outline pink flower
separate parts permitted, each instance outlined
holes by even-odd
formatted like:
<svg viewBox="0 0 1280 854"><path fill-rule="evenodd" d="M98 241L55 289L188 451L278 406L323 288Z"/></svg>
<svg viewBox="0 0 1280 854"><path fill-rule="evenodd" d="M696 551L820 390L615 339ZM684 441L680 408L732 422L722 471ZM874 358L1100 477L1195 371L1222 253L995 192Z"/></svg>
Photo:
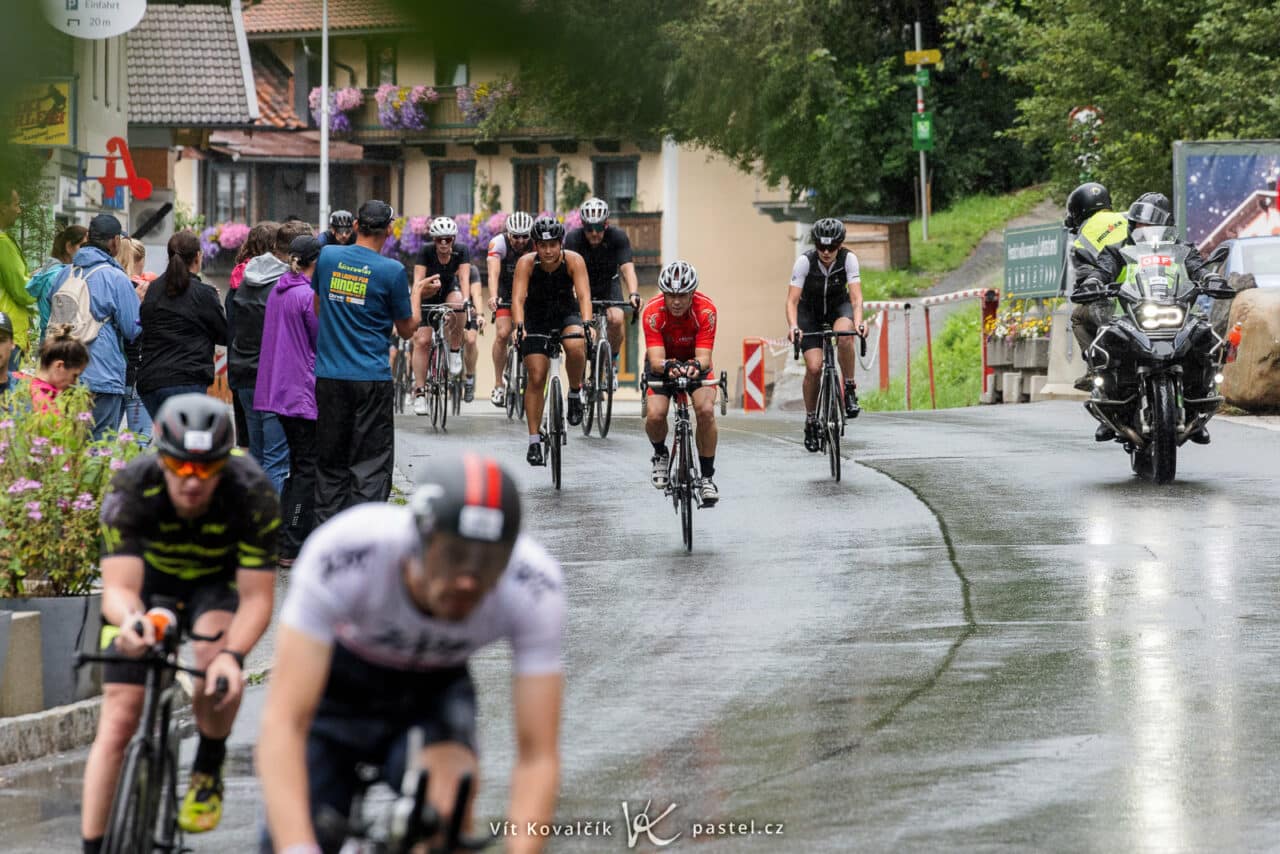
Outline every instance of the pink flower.
<svg viewBox="0 0 1280 854"><path fill-rule="evenodd" d="M96 501L93 495L87 492L80 493L72 505L73 509L80 510L92 510L96 505Z"/></svg>
<svg viewBox="0 0 1280 854"><path fill-rule="evenodd" d="M42 519L41 506L41 502L37 501L26 502L25 507L28 512L28 517L36 522Z"/></svg>
<svg viewBox="0 0 1280 854"><path fill-rule="evenodd" d="M82 412L75 417L81 422L87 423L93 421L93 415L89 412Z"/></svg>
<svg viewBox="0 0 1280 854"><path fill-rule="evenodd" d="M50 449L50 453L55 456L60 456L65 454L65 449L60 446L52 446Z"/></svg>
<svg viewBox="0 0 1280 854"><path fill-rule="evenodd" d="M0 429L11 429L15 426L13 420L10 419L6 419L0 422Z"/></svg>
<svg viewBox="0 0 1280 854"><path fill-rule="evenodd" d="M13 495L17 495L27 491L43 488L41 482L24 478L20 478L8 487L7 493Z"/></svg>
<svg viewBox="0 0 1280 854"><path fill-rule="evenodd" d="M118 434L118 439L123 445L135 441L135 436L131 433L127 431L124 431Z"/></svg>
<svg viewBox="0 0 1280 854"><path fill-rule="evenodd" d="M124 469L127 465L124 460L113 458L109 464L112 471L117 471Z"/></svg>
<svg viewBox="0 0 1280 854"><path fill-rule="evenodd" d="M45 437L38 437L33 438L32 442L33 446L39 446L41 447L49 444L49 440Z"/></svg>
<svg viewBox="0 0 1280 854"><path fill-rule="evenodd" d="M59 498L57 501L57 505L59 509L64 511L71 507L71 502L64 498Z"/></svg>
<svg viewBox="0 0 1280 854"><path fill-rule="evenodd" d="M67 463L62 466L61 470L64 472L69 472L71 471L71 467L69 463Z"/></svg>

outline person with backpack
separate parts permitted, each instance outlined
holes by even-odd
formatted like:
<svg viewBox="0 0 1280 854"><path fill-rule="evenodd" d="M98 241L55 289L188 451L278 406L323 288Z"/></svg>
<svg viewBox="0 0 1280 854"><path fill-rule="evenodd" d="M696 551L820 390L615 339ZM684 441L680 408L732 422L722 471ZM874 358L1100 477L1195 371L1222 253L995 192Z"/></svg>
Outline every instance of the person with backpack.
<svg viewBox="0 0 1280 854"><path fill-rule="evenodd" d="M64 267L70 263L74 255L84 244L87 238L87 227L73 223L57 233L53 241L51 255L45 262L32 276L26 287L28 294L36 299L36 308L39 320L39 341L43 341L47 329L54 287Z"/></svg>
<svg viewBox="0 0 1280 854"><path fill-rule="evenodd" d="M23 353L30 350L29 331L31 314L36 300L27 293L25 286L28 279L28 269L24 255L15 240L9 232L21 215L22 207L17 189L11 184L2 184L0 188L0 310L7 313L12 323L15 346L9 361L9 368L15 371L19 367Z"/></svg>
<svg viewBox="0 0 1280 854"><path fill-rule="evenodd" d="M124 343L135 339L141 332L138 295L127 274L115 259L123 232L120 221L105 212L94 217L90 223L87 244L78 251L55 285L50 314L50 326L66 323L72 325L72 334L89 348L89 363L80 380L94 395L92 436L95 440L118 428L122 420L127 388Z"/></svg>

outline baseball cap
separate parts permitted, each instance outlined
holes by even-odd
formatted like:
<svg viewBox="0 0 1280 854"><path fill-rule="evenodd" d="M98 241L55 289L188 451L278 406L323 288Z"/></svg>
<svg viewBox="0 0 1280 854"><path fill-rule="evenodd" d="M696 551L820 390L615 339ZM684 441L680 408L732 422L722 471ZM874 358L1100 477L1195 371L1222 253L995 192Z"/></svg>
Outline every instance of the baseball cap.
<svg viewBox="0 0 1280 854"><path fill-rule="evenodd" d="M380 200L370 200L362 204L357 215L357 222L362 228L376 231L386 229L390 224L394 216L393 208L385 202Z"/></svg>
<svg viewBox="0 0 1280 854"><path fill-rule="evenodd" d="M14 339L14 328L11 318L4 312L0 310L0 337L6 337L9 339Z"/></svg>
<svg viewBox="0 0 1280 854"><path fill-rule="evenodd" d="M89 240L107 240L123 234L123 228L118 219L113 214L97 214L89 224Z"/></svg>
<svg viewBox="0 0 1280 854"><path fill-rule="evenodd" d="M300 264L305 266L311 264L317 259L322 247L317 238L310 235L299 235L292 240L289 247L289 255L297 259Z"/></svg>

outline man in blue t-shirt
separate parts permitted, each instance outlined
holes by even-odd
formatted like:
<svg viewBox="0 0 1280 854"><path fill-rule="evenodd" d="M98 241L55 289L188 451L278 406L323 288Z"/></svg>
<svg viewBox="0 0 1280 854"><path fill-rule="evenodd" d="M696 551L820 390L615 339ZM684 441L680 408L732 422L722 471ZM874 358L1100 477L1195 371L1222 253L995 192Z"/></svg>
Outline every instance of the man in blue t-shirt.
<svg viewBox="0 0 1280 854"><path fill-rule="evenodd" d="M357 240L353 246L327 245L321 252L312 282L319 321L316 349L317 453L317 478L315 516L317 526L347 507L364 502L385 502L390 495L394 455L393 386L385 345L393 327L402 338L409 338L420 324L420 282L411 291L403 264L379 254L394 215L392 208L384 201L370 200L360 207L356 220Z"/></svg>

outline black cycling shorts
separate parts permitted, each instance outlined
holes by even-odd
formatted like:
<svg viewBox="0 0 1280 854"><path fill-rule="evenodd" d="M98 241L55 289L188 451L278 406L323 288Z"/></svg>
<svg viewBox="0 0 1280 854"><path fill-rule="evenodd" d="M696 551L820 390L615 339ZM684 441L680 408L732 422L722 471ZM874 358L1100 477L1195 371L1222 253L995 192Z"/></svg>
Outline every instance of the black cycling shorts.
<svg viewBox="0 0 1280 854"><path fill-rule="evenodd" d="M183 612L182 618L187 626L194 626L203 614L213 611L224 611L233 613L237 610L239 602L238 592L231 582L214 582L196 586L182 596L164 590L158 595L171 595L178 599ZM145 685L147 667L141 664L108 662L103 664L103 683L111 683ZM116 654L117 650L114 631L107 633L105 625L103 635L110 637L110 641L103 647L107 654ZM150 607L151 594L144 590L143 601L145 607Z"/></svg>
<svg viewBox="0 0 1280 854"><path fill-rule="evenodd" d="M816 317L817 313L809 306L802 302L798 307L797 314L797 324L803 333L810 333L821 332L826 325L834 325L836 320L843 317L852 321L854 316L851 301L846 301L836 306L828 307L823 317ZM801 341L801 350L805 351L822 348L822 337L817 335L805 335Z"/></svg>
<svg viewBox="0 0 1280 854"><path fill-rule="evenodd" d="M529 336L524 339L521 349L521 358L533 355L550 356L550 338L540 337L555 331L562 332L566 328L574 326L583 327L583 322L580 314L576 308L562 313L556 313L549 317L545 316L538 318L536 323L532 321L526 322L526 332Z"/></svg>
<svg viewBox="0 0 1280 854"><path fill-rule="evenodd" d="M623 301L622 288L620 274L615 274L608 282L598 287L593 284L591 287L591 299L594 301Z"/></svg>
<svg viewBox="0 0 1280 854"><path fill-rule="evenodd" d="M421 305L441 305L445 304L448 295L454 292L462 292L461 284L455 279L450 285L442 287L434 296L422 298Z"/></svg>

